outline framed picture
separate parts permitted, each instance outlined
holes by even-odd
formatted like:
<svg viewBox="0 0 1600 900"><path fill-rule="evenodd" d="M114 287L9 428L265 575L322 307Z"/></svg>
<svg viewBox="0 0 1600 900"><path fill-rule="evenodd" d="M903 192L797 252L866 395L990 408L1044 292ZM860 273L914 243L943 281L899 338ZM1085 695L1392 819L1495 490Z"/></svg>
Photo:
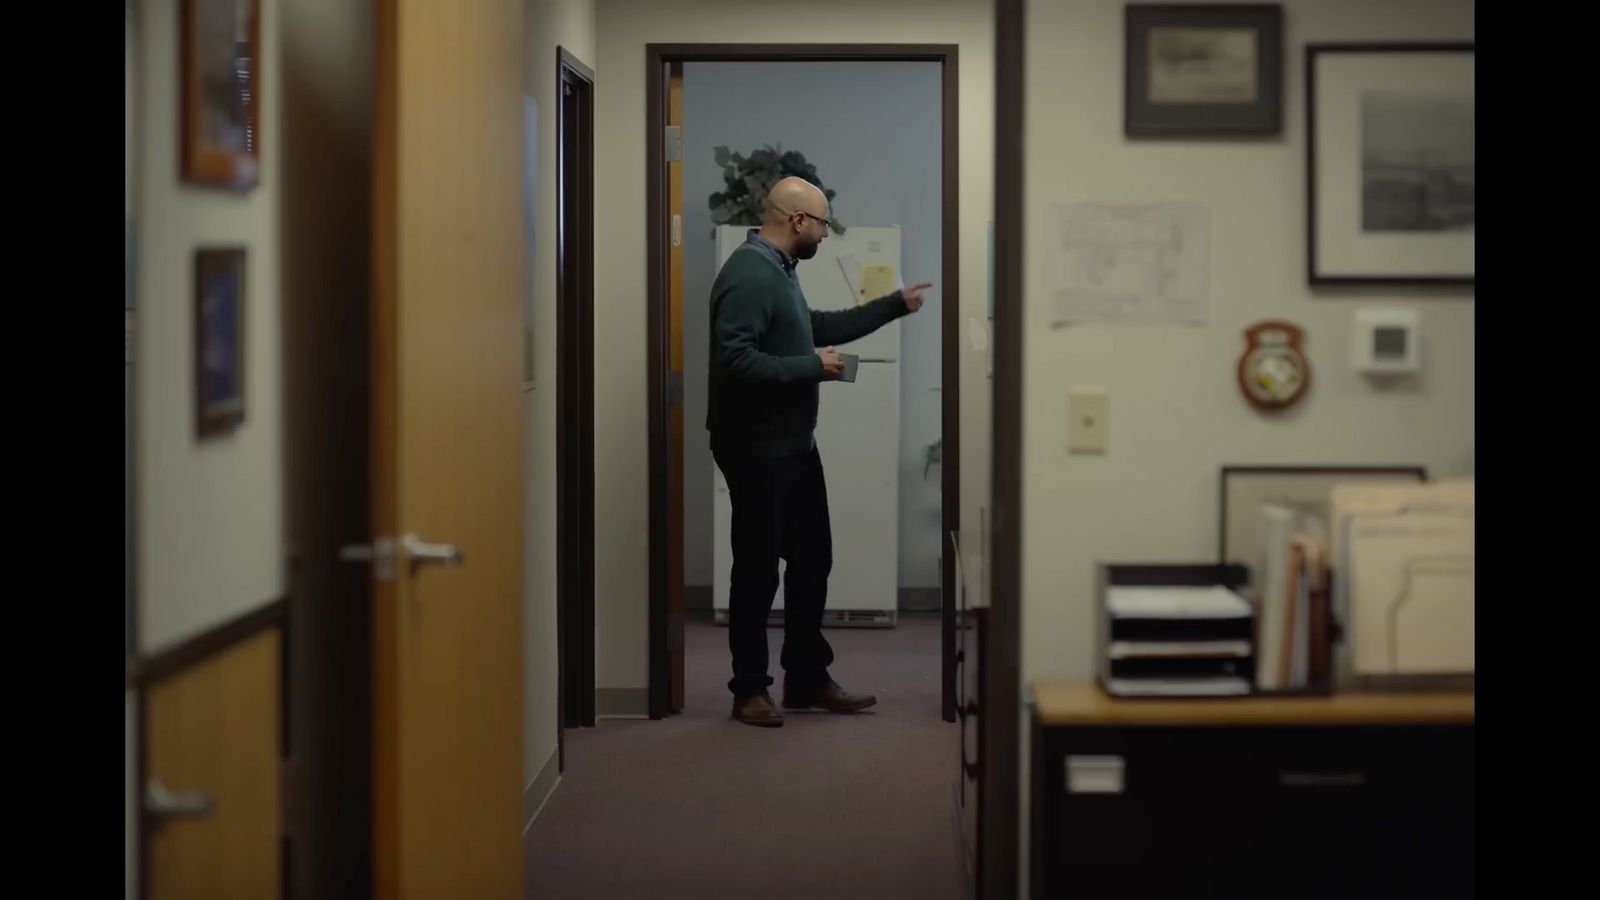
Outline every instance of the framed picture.
<svg viewBox="0 0 1600 900"><path fill-rule="evenodd" d="M1475 278L1475 52L1469 44L1309 44L1306 49L1307 116L1308 276L1312 285L1473 285Z"/></svg>
<svg viewBox="0 0 1600 900"><path fill-rule="evenodd" d="M181 0L181 172L187 183L244 191L255 187L259 180L259 65L260 61L259 0Z"/></svg>
<svg viewBox="0 0 1600 900"><path fill-rule="evenodd" d="M1277 135L1281 132L1283 97L1283 8L1278 4L1172 5L1129 4L1125 10L1125 134L1130 137L1216 137Z"/></svg>
<svg viewBox="0 0 1600 900"><path fill-rule="evenodd" d="M1334 485L1349 482L1372 483L1419 483L1428 481L1426 469L1420 466L1226 466L1221 469L1220 482L1218 564L1247 564L1256 559L1258 508L1263 503L1275 503L1305 510L1326 519L1330 491Z"/></svg>
<svg viewBox="0 0 1600 900"><path fill-rule="evenodd" d="M246 288L246 250L240 247L198 249L195 255L195 344L194 359L197 437L204 438L231 432L244 421L244 327Z"/></svg>

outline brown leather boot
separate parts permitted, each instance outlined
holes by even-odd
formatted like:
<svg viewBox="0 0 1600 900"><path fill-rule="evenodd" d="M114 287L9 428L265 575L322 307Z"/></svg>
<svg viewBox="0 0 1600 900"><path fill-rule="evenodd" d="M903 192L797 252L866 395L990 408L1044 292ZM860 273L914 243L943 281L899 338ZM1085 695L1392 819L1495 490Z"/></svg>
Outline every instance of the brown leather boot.
<svg viewBox="0 0 1600 900"><path fill-rule="evenodd" d="M783 723L783 716L777 709L770 695L762 694L734 701L731 717L735 720L758 727L781 727Z"/></svg>
<svg viewBox="0 0 1600 900"><path fill-rule="evenodd" d="M876 702L875 695L853 695L834 682L830 681L820 688L808 690L800 689L791 689L786 681L784 689L783 704L784 709L817 709L838 713L853 713L872 707Z"/></svg>

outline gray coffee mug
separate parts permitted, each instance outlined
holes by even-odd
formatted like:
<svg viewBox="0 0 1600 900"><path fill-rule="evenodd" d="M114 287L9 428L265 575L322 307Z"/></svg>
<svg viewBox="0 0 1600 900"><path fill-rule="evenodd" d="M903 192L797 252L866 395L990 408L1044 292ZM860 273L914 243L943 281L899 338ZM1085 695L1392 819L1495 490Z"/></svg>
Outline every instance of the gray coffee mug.
<svg viewBox="0 0 1600 900"><path fill-rule="evenodd" d="M844 365L844 371L840 380L846 382L854 382L856 379L857 370L860 359L859 355L841 353L839 355Z"/></svg>

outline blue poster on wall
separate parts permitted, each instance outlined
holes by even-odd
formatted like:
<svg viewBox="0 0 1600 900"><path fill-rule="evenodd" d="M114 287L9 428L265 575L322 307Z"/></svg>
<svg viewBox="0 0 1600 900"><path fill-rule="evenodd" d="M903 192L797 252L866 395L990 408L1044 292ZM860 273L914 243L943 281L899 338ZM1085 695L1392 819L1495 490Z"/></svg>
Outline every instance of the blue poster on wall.
<svg viewBox="0 0 1600 900"><path fill-rule="evenodd" d="M238 362L240 358L240 303L242 288L240 271L220 268L206 274L200 286L202 293L200 312L202 345L200 391L200 403L204 409L230 409L241 404L242 388Z"/></svg>

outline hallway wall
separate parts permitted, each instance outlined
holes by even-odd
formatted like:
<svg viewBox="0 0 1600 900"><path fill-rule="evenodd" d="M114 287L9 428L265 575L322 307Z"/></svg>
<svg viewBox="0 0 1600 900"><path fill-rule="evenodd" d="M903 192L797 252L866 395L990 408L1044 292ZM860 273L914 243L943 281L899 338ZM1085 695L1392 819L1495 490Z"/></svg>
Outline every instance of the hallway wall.
<svg viewBox="0 0 1600 900"><path fill-rule="evenodd" d="M597 7L599 69L605 73L597 90L596 243L602 263L596 270L596 330L599 361L596 371L597 510L597 684L599 688L644 689L648 683L648 504L645 158L645 44L654 42L947 43L959 45L961 260L961 320L985 321L987 283L987 225L992 209L993 70L991 5L980 0L885 0L869 4L838 0L817 0L792 17L777 18L772 8L731 0L600 0ZM962 344L962 529L975 535L980 508L988 503L988 384L985 352ZM827 97L800 93L791 101L824 110Z"/></svg>
<svg viewBox="0 0 1600 900"><path fill-rule="evenodd" d="M147 657L285 596L286 589L283 429L279 292L280 174L279 8L277 0L261 0L261 180L248 195L193 187L180 182L178 0L125 0L127 134L125 138L125 209L131 212L134 269L132 283L134 324L131 373L132 480L137 489L128 524L132 536L130 609L134 604L133 651ZM246 420L234 434L202 443L195 442L193 358L193 248L213 244L241 244L247 248L245 347ZM125 884L128 897L137 896L140 860L134 824L142 792L137 782L137 692L128 691L125 731L126 815L130 828L125 847Z"/></svg>
<svg viewBox="0 0 1600 900"><path fill-rule="evenodd" d="M1219 468L1224 465L1422 464L1435 479L1474 474L1475 302L1471 289L1439 296L1398 289L1312 291L1306 280L1305 42L1472 41L1476 28L1472 0L1409 0L1376 4L1343 0L1288 0L1284 5L1285 93L1282 137L1264 140L1129 140L1123 136L1123 9L1121 0L1027 3L1025 226L1023 320L1022 680L1090 678L1094 659L1094 566L1096 562L1188 562L1215 557ZM1051 328L1059 235L1053 208L1064 202L1146 202L1167 200L1202 201L1210 210L1210 321L1201 326L1095 325ZM1255 414L1240 395L1233 375L1246 328L1261 319L1282 317L1303 326L1313 380L1300 407L1274 419ZM1367 304L1418 309L1423 317L1423 371L1421 377L1382 391L1353 371L1348 361L1352 313ZM1067 391L1074 385L1108 388L1109 452L1100 456L1070 456L1066 450ZM1024 788L1020 822L1027 826L1027 742L1017 774Z"/></svg>
<svg viewBox="0 0 1600 900"><path fill-rule="evenodd" d="M188 186L179 178L179 0L139 0L140 51L137 246L137 322L135 344L138 650L149 655L283 596L286 589L283 477L283 422L279 304L281 166L279 4L274 0L261 3L261 174L259 187L246 194ZM196 246L239 243L248 249L245 306L246 419L236 433L202 442L195 441L193 355L193 251Z"/></svg>
<svg viewBox="0 0 1600 900"><path fill-rule="evenodd" d="M1470 476L1474 469L1474 301L1471 289L1439 297L1396 288L1314 292L1305 281L1304 43L1308 41L1472 40L1475 25L1471 0L1416 0L1378 5L1328 0L1298 0L1285 4L1285 112L1282 138L1269 141L1129 141L1122 136L1121 59L1123 4L1117 0L1080 0L1065 7L1033 2L1028 13L1027 121L1024 457L1024 672L1029 677L1087 677L1091 673L1093 560L1186 561L1215 555L1218 471L1224 464L1421 464L1436 478ZM1095 325L1051 329L1057 202L1169 200L1203 201L1211 215L1210 322L1194 327ZM1302 326L1314 381L1300 406L1280 417L1259 416L1241 398L1233 374L1247 326L1273 316ZM1418 378L1385 390L1351 370L1349 356L1352 313L1369 304L1421 311L1424 370ZM1109 452L1102 456L1069 456L1066 451L1066 391L1077 384L1109 388Z"/></svg>

